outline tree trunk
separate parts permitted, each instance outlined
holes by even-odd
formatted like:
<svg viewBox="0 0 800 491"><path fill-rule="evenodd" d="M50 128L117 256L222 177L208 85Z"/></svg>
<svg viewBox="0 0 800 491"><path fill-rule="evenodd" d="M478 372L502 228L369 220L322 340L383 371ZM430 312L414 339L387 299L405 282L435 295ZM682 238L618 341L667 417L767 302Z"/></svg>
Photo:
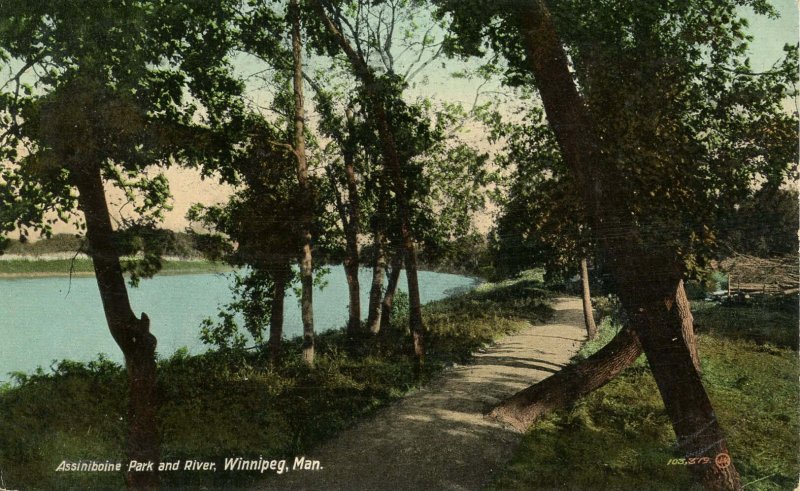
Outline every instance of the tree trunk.
<svg viewBox="0 0 800 491"><path fill-rule="evenodd" d="M401 252L395 252L392 258L391 269L389 277L388 285L381 304L381 320L380 329L385 332L390 328L391 320L391 316L393 301L397 288L401 271L403 267L403 256Z"/></svg>
<svg viewBox="0 0 800 491"><path fill-rule="evenodd" d="M422 317L418 282L416 248L410 226L409 201L406 190L406 184L401 170L402 165L389 115L386 108L385 93L386 85L377 79L367 63L353 48L329 17L320 0L314 0L313 5L331 35L335 39L350 62L354 73L361 83L362 89L367 97L377 127L385 169L391 178L400 220L400 234L404 250L406 272L409 294L409 325L413 340L413 348L418 370L424 362L424 326Z"/></svg>
<svg viewBox="0 0 800 491"><path fill-rule="evenodd" d="M303 338L302 355L305 363L311 367L314 363L314 329L313 306L313 270L311 225L312 201L305 148L304 120L305 116L304 104L302 64L302 43L300 29L300 11L296 0L291 0L289 6L292 23L293 80L294 100L294 150L297 161L297 170L303 210L303 217L301 227L301 238L302 246L300 264L301 288L301 314L303 326Z"/></svg>
<svg viewBox="0 0 800 491"><path fill-rule="evenodd" d="M346 254L344 262L349 292L349 318L347 330L351 337L361 332L361 314L359 274L359 259L358 236L360 229L360 204L354 159L354 150L350 141L346 141L343 153L348 194L347 209L349 217L345 224L346 244ZM352 132L352 114L348 111L347 120Z"/></svg>
<svg viewBox="0 0 800 491"><path fill-rule="evenodd" d="M368 320L367 322L370 333L376 334L381 330L382 321L381 303L383 294L383 288L384 274L386 267L386 259L384 249L384 240L382 231L376 231L374 242L374 259L372 280L369 299Z"/></svg>
<svg viewBox="0 0 800 491"><path fill-rule="evenodd" d="M592 219L592 229L597 238L600 251L615 281L622 304L637 332L655 378L682 451L688 457L709 456L712 462L718 454L727 454L725 439L694 364L691 351L683 337L684 319L681 314L680 283L683 268L672 251L662 247L656 251L653 244L647 246L623 204L603 191L611 176L599 170L598 165L606 165L596 145L599 138L569 70L568 62L548 10L543 0L533 0L518 13L523 45L549 120L566 163L584 199L584 204ZM700 482L709 489L741 489L741 484L734 465L718 466L713 464L690 466Z"/></svg>
<svg viewBox="0 0 800 491"><path fill-rule="evenodd" d="M345 258L344 266L348 289L349 296L348 313L349 317L347 327L348 336L352 338L358 336L361 330L360 311L360 288L358 275L359 269L357 259L354 263L350 258Z"/></svg>
<svg viewBox="0 0 800 491"><path fill-rule="evenodd" d="M686 294L683 280L681 280L678 287L676 295L676 304L681 318L682 326L682 336L686 344L689 348L691 357L696 370L701 374L701 367L697 347L696 339L693 326L693 318L689 301Z"/></svg>
<svg viewBox="0 0 800 491"><path fill-rule="evenodd" d="M110 332L124 355L128 384L128 438L127 453L129 459L144 463L153 462L153 468L157 470L159 459L159 439L157 427L156 368L155 355L156 339L149 331L149 318L143 312L140 319L136 317L131 308L119 258L113 239L113 232L99 165L90 164L72 170L72 179L79 192L78 204L85 216L88 242L104 312ZM156 471L142 472L127 472L126 479L128 487L135 489L149 489L158 487L158 475Z"/></svg>
<svg viewBox="0 0 800 491"><path fill-rule="evenodd" d="M692 352L685 341L681 308L677 299L680 288L679 282L664 282L663 289L671 289L673 293L665 295L660 299L644 296L639 291L629 292L630 301L622 301L631 305L630 314L632 322L639 327L639 337L673 426L680 450L688 457L709 457L712 464L689 466L697 479L707 488L716 490L741 489L741 482L733 465L723 468L713 463L718 455L729 455L725 439L692 357Z"/></svg>
<svg viewBox="0 0 800 491"><path fill-rule="evenodd" d="M503 401L489 412L488 416L509 424L522 433L532 424L551 411L568 407L587 394L601 387L618 375L639 357L641 350L636 334L624 327L608 344L585 360L577 364L569 365L555 374Z"/></svg>
<svg viewBox="0 0 800 491"><path fill-rule="evenodd" d="M270 332L269 341L270 359L273 365L278 365L280 361L282 342L284 315L284 308L286 288L290 274L289 265L281 265L276 268L273 279L273 295L270 316Z"/></svg>
<svg viewBox="0 0 800 491"><path fill-rule="evenodd" d="M594 319L591 301L591 297L587 262L586 258L582 258L580 262L580 270L582 285L582 299L585 324L587 331L587 337L591 340L596 338L597 334L597 327Z"/></svg>

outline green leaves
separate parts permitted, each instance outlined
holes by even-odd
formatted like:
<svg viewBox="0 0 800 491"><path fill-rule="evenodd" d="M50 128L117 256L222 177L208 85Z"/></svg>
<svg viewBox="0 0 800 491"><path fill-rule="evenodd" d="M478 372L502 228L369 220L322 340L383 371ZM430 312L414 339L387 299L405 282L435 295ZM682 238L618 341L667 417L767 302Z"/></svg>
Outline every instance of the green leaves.
<svg viewBox="0 0 800 491"><path fill-rule="evenodd" d="M235 154L234 143L240 139L241 122L240 83L231 75L227 57L236 39L231 23L237 2L230 0L165 2L137 0L131 1L88 0L79 2L2 2L0 17L0 57L9 62L11 79L0 82L0 156L5 161L0 192L0 231L24 226L49 231L48 215L67 217L76 205L70 174L87 165L102 165L105 179L122 188L142 222L158 221L168 206L169 190L165 177L137 176L151 166L202 165L209 169L222 168ZM145 267L146 275L158 268L158 261L148 257Z"/></svg>
<svg viewBox="0 0 800 491"><path fill-rule="evenodd" d="M797 54L793 48L771 71L753 74L746 50L751 37L740 7L747 6L761 14L776 15L767 2L714 2L698 0L654 2L591 0L571 0L564 2L548 2L560 38L570 57L574 76L599 134L594 180L604 193L598 206L610 205L633 216L647 247L678 250L685 262L701 263L715 252L714 225L722 213L757 189L760 182L779 183L790 178L796 165L797 115L788 115L782 105L796 94ZM570 184L554 146L541 138L541 126L526 120L519 129L496 123L493 138L510 137L505 161L518 171L502 227L512 228L516 242L542 233L541 225L562 214L554 212L552 183ZM441 15L451 18L451 30L457 38L450 47L459 53L474 55L489 47L502 54L509 67L505 74L506 84L534 89L521 48L521 35L513 8L505 9L480 2L437 2ZM562 237L563 229L545 237Z"/></svg>

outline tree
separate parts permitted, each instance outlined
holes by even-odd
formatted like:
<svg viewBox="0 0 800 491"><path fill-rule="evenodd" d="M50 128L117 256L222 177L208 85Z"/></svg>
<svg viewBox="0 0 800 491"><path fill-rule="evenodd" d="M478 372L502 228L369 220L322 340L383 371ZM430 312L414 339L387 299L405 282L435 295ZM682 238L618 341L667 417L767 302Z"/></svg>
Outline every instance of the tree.
<svg viewBox="0 0 800 491"><path fill-rule="evenodd" d="M81 212L108 328L123 353L128 379L128 455L131 460L158 462L155 342L146 313L138 317L131 310L105 192L107 182L124 190L143 223L157 222L169 196L166 179L142 177L146 166L165 166L171 163L222 162L230 155L222 125L236 126L230 117L236 106L229 96L240 88L227 74L226 54L230 44L230 34L224 27L232 12L227 1L211 2L196 7L182 3L89 1L77 4L3 2L0 26L0 55L14 73L0 93L5 190L12 189L20 195L3 195L2 230L23 226L49 231L50 214L69 220L76 209ZM129 487L154 487L157 483L156 472L130 472L126 477ZM132 273L153 274L152 268L138 269L134 263Z"/></svg>
<svg viewBox="0 0 800 491"><path fill-rule="evenodd" d="M316 109L320 116L320 132L333 140L324 147L325 169L334 203L341 225L344 241L343 265L348 286L349 299L347 333L352 340L359 335L361 330L361 311L359 273L360 262L359 253L359 240L364 205L369 201L370 195L365 192L368 187L359 181L370 178L369 163L372 159L371 146L367 141L365 133L371 133L367 125L358 118L354 110L355 101L349 100L341 89L335 91L326 89L315 79L311 84L315 92ZM343 115L337 113L334 98L346 101Z"/></svg>
<svg viewBox="0 0 800 491"><path fill-rule="evenodd" d="M284 301L287 287L296 281L298 274L291 269L301 250L304 209L303 197L297 176L297 163L295 154L288 148L275 143L288 141L291 133L289 118L278 119L273 125L260 115L251 113L244 124L245 131L239 144L241 150L230 164L228 182L240 188L225 205L208 207L196 206L190 211L189 218L224 236L224 243L235 243L236 247L225 255L225 261L235 266L250 268L237 277L234 286L235 300L219 313L219 323L206 320L203 337L204 342L226 348L242 348L245 341L239 332L234 314L241 313L244 320L244 327L258 345L264 341L264 330L269 327L268 341L272 363L279 364L282 344ZM288 86L277 103L289 112L293 102L289 100Z"/></svg>
<svg viewBox="0 0 800 491"><path fill-rule="evenodd" d="M302 47L300 11L297 0L290 0L288 15L291 21L293 66L294 124L294 141L293 150L297 160L297 172L300 189L301 206L304 211L301 219L302 253L300 261L301 292L301 313L303 325L303 359L310 367L314 362L314 334L313 311L313 269L311 225L312 217L312 191L309 184L308 169L305 146L305 116L303 82Z"/></svg>
<svg viewBox="0 0 800 491"><path fill-rule="evenodd" d="M681 297L683 276L711 246L706 205L712 205L718 192L737 192L749 185L748 179L728 173L730 168L749 168L780 180L794 157L787 149L792 121L779 107L794 76L792 55L784 65L764 77L753 77L742 54L746 45L741 22L735 15L733 4L683 3L679 5L627 4L610 9L598 2L572 2L560 4L553 14L545 2L539 1L491 16L484 10L477 16L476 3L443 4L455 17L454 29L462 35L460 48L475 48L482 34L490 34L490 42L503 51L510 65L509 75L517 81L536 85L570 174L582 197L603 262L647 356L682 450L689 457L727 452L724 439L682 333L682 325L692 320ZM692 468L705 486L719 490L741 487L734 465L724 468L713 466ZM516 405L503 403L494 411L496 415L527 418L535 406L515 400ZM749 137L766 129L778 139L760 146ZM570 73L565 40L581 91ZM503 27L487 30L486 19L499 20ZM757 1L753 5L763 13L768 7ZM591 43L601 34L602 43Z"/></svg>

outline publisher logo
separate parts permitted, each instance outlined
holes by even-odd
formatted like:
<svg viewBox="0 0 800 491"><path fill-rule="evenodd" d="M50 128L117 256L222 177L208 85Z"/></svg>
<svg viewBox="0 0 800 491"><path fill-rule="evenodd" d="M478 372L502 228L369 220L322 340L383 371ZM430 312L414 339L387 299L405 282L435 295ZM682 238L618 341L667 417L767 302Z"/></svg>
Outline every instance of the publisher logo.
<svg viewBox="0 0 800 491"><path fill-rule="evenodd" d="M719 453L715 458L715 463L717 467L721 470L728 468L731 464L731 460L730 456L726 453Z"/></svg>

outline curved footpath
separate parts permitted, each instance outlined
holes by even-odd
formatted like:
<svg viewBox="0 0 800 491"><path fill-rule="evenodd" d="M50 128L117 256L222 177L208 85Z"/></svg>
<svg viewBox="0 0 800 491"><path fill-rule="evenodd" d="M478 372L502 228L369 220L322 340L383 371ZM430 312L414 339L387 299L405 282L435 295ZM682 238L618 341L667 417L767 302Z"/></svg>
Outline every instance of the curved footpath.
<svg viewBox="0 0 800 491"><path fill-rule="evenodd" d="M553 302L554 316L547 324L531 326L501 340L485 352L476 354L472 362L447 371L426 386L344 432L305 457L320 461L321 470L311 471L298 470L272 476L261 483L261 489L336 490L478 490L490 480L492 474L507 462L522 435L482 416L490 407L521 389L558 371L578 350L586 337L580 300L576 298L558 298Z"/></svg>

